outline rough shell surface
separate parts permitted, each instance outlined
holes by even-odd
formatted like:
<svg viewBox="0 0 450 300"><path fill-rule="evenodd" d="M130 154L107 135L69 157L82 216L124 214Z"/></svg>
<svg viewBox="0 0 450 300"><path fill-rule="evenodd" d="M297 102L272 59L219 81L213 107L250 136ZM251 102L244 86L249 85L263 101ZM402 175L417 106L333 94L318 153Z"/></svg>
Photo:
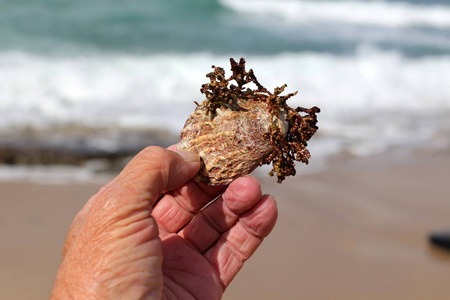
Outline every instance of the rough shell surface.
<svg viewBox="0 0 450 300"><path fill-rule="evenodd" d="M181 133L181 141L177 147L181 150L185 150L199 153L204 165L197 175L196 180L212 185L229 184L236 178L252 172L256 167L260 166L263 159L272 152L272 146L266 137L272 125L280 126L282 131L287 130L287 124L273 118L267 107L267 103L259 101L240 101L239 105L243 110L217 109L214 118L210 117L203 106L198 106L186 122L185 126Z"/></svg>

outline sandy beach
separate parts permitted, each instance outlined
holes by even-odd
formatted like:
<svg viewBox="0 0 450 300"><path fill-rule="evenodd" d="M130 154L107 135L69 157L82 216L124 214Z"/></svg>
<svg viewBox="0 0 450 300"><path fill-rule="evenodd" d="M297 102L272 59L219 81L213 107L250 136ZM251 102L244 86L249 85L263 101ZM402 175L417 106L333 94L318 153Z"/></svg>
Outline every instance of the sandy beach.
<svg viewBox="0 0 450 300"><path fill-rule="evenodd" d="M427 239L430 232L445 229L450 231L450 187L448 180L450 165L450 153L442 153L434 155L417 155L417 159L405 161L387 161L380 156L334 164L331 168L313 174L299 175L278 186L273 178L262 178L263 191L272 194L278 199L279 220L273 232L265 241L225 293L224 299L347 299L449 299L450 253L430 246ZM72 219L88 198L99 188L98 184L79 183L54 185L23 182L1 182L0 187L0 235L2 239L0 250L0 299L49 299L66 231Z"/></svg>

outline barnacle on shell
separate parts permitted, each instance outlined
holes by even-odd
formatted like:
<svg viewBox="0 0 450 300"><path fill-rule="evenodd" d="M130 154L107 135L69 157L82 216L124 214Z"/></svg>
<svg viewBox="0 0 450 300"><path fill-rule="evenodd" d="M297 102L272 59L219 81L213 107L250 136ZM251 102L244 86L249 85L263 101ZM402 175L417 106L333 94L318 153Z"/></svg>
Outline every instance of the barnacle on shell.
<svg viewBox="0 0 450 300"><path fill-rule="evenodd" d="M206 75L211 82L203 85L201 91L207 99L197 106L186 122L181 134L181 141L178 145L178 149L198 152L203 162L202 168L196 176L196 180L211 185L229 184L232 180L250 173L258 166L272 163L273 169L268 173L272 176L276 175L280 184L287 176L295 175L295 160L308 164L310 153L306 148L307 142L314 134L318 130L316 113L321 112L317 106L309 109L300 107L293 109L287 105L286 101L298 92L282 95L286 85L274 89L273 93L269 91L259 83L252 70L245 71L245 61L242 57L238 63L231 58L231 64L232 76L226 79L224 69L213 66L214 71ZM244 86L252 82L257 87L253 89ZM234 84L229 83L234 80Z"/></svg>

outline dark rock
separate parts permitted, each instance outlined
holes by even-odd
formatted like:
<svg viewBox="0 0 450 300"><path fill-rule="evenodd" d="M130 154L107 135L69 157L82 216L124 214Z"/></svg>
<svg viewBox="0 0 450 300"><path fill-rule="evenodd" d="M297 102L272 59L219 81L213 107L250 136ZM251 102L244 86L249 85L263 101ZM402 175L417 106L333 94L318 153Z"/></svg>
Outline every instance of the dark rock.
<svg viewBox="0 0 450 300"><path fill-rule="evenodd" d="M450 251L450 231L445 231L443 232L438 232L430 234L429 238L429 242L433 245L443 248Z"/></svg>
<svg viewBox="0 0 450 300"><path fill-rule="evenodd" d="M124 158L134 155L144 148L149 145L155 145L166 147L178 141L178 137L175 135L162 129L130 130L122 129L91 129L65 128L50 131L38 132L18 132L0 135L0 164L17 165L53 165L57 164L70 165L83 165L88 161L94 159L101 159L109 161L111 166L117 167L118 163L123 162Z"/></svg>

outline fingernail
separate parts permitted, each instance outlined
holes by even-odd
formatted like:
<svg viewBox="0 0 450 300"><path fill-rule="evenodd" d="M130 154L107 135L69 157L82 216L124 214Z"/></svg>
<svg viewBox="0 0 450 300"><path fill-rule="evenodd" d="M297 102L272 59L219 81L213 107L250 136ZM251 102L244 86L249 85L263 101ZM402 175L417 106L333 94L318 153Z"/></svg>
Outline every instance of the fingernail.
<svg viewBox="0 0 450 300"><path fill-rule="evenodd" d="M200 162L200 157L197 153L188 151L175 151L187 162Z"/></svg>

